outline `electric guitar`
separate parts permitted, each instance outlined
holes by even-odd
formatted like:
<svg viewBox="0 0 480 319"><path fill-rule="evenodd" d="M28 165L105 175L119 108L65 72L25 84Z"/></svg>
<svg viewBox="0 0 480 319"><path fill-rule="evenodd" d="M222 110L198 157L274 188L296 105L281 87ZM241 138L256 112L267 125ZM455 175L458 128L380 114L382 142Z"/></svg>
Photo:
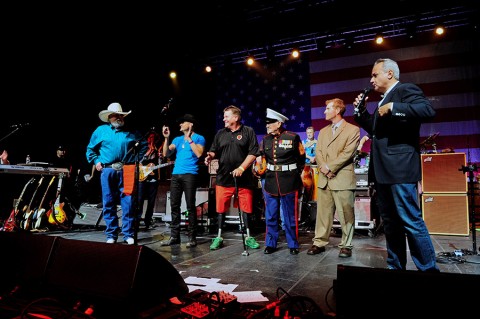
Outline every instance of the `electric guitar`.
<svg viewBox="0 0 480 319"><path fill-rule="evenodd" d="M48 218L48 222L53 225L60 225L64 223L68 217L63 209L64 203L60 203L60 196L62 185L63 178L60 178L59 180L56 197L56 201L55 201L53 209L50 209L47 213Z"/></svg>
<svg viewBox="0 0 480 319"><path fill-rule="evenodd" d="M19 197L16 201L13 209L9 217L5 222L3 227L4 231L11 232L18 228L19 224L17 218L17 217L19 210L19 206L22 200L24 194L29 185L33 183L36 180L33 176L25 185Z"/></svg>
<svg viewBox="0 0 480 319"><path fill-rule="evenodd" d="M174 163L173 161L170 162L157 165L154 166L153 162L145 166L140 164L139 167L139 181L144 181L151 173L153 176L153 172L156 168L157 169L171 165L175 164Z"/></svg>
<svg viewBox="0 0 480 319"><path fill-rule="evenodd" d="M40 228L41 225L44 218L43 217L46 209L42 208L44 201L49 189L53 182L55 178L55 176L52 176L52 177L41 200L41 201L34 215L36 220L33 228L36 229Z"/></svg>
<svg viewBox="0 0 480 319"><path fill-rule="evenodd" d="M57 225L63 224L66 221L67 217L66 213L63 209L63 207L65 203L60 203L57 201L54 205L54 209L49 210L48 214L48 221L50 224Z"/></svg>
<svg viewBox="0 0 480 319"><path fill-rule="evenodd" d="M22 228L26 230L28 230L30 227L30 223L34 212L31 208L33 202L37 192L41 185L44 178L44 176L42 175L33 194L28 206L26 207L24 215L24 219L22 223Z"/></svg>
<svg viewBox="0 0 480 319"><path fill-rule="evenodd" d="M259 178L266 172L267 166L265 156L264 158L262 155L261 160L256 160L254 164L253 166L252 164L252 170L254 175Z"/></svg>

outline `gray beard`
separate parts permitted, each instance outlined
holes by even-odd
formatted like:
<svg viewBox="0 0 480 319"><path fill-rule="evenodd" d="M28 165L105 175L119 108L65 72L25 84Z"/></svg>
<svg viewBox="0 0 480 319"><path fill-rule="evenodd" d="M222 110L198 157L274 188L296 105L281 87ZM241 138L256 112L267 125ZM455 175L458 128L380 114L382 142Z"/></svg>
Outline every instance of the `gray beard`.
<svg viewBox="0 0 480 319"><path fill-rule="evenodd" d="M111 123L112 126L117 129L118 128L123 127L124 125L124 121L120 120L117 119L116 121L112 122Z"/></svg>

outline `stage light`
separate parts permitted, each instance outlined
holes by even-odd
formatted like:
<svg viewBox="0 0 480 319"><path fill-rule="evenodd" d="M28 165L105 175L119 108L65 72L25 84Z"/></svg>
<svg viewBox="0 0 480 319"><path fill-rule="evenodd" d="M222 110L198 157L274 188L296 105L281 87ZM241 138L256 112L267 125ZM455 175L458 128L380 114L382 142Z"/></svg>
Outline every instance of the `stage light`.
<svg viewBox="0 0 480 319"><path fill-rule="evenodd" d="M175 71L171 71L169 75L171 79L175 79L177 75Z"/></svg>
<svg viewBox="0 0 480 319"><path fill-rule="evenodd" d="M249 56L246 61L248 65L251 65L249 66L253 65L254 61L255 61L253 57L254 56Z"/></svg>
<svg viewBox="0 0 480 319"><path fill-rule="evenodd" d="M384 39L382 34L380 33L376 35L375 39L375 43L380 45L381 44L384 42Z"/></svg>
<svg viewBox="0 0 480 319"><path fill-rule="evenodd" d="M293 49L291 55L293 58L298 58L300 54L300 51L297 49Z"/></svg>
<svg viewBox="0 0 480 319"><path fill-rule="evenodd" d="M205 67L205 72L210 73L212 71L212 67L208 65L206 66Z"/></svg>
<svg viewBox="0 0 480 319"><path fill-rule="evenodd" d="M445 32L445 28L441 25L436 25L434 30L436 35L443 35Z"/></svg>

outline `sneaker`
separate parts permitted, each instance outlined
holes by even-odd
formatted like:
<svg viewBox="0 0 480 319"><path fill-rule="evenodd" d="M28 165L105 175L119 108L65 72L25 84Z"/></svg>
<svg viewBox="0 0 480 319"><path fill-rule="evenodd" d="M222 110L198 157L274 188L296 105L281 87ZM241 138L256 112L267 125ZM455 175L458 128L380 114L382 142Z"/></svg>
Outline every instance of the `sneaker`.
<svg viewBox="0 0 480 319"><path fill-rule="evenodd" d="M212 244L210 246L210 250L216 250L222 247L223 247L223 238L219 237L217 237L212 239Z"/></svg>
<svg viewBox="0 0 480 319"><path fill-rule="evenodd" d="M128 238L127 238L123 241L129 245L133 245L134 243L134 239L130 237Z"/></svg>
<svg viewBox="0 0 480 319"><path fill-rule="evenodd" d="M260 246L256 241L254 237L247 237L245 240L245 242L246 246L252 249L258 249Z"/></svg>
<svg viewBox="0 0 480 319"><path fill-rule="evenodd" d="M108 238L110 239L107 239L106 243L111 244L117 243L116 242L116 240L112 238Z"/></svg>

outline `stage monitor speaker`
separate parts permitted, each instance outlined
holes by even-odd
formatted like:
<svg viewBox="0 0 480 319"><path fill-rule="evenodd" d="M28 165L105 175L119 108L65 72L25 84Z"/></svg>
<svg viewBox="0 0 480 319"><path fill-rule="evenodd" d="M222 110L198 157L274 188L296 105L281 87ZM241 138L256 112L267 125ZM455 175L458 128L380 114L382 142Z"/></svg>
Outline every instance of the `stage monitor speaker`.
<svg viewBox="0 0 480 319"><path fill-rule="evenodd" d="M430 234L451 235L458 235L469 236L469 224L467 196L462 194L422 194L422 215Z"/></svg>
<svg viewBox="0 0 480 319"><path fill-rule="evenodd" d="M91 302L96 306L97 315L103 312L108 313L117 310L128 317L127 312L135 313L166 302L172 297L182 297L188 293L188 287L179 273L170 263L159 254L145 246L111 244L60 238L56 241L56 248L49 261L45 277L45 285L47 290L54 294L58 294L72 299Z"/></svg>
<svg viewBox="0 0 480 319"><path fill-rule="evenodd" d="M39 289L43 281L47 263L54 249L54 244L58 237L53 236L35 235L31 233L18 231L20 232L0 232L0 247L2 247L2 260L0 263L0 272L2 276L0 283L0 291L10 290L14 287L18 286L23 290L35 290Z"/></svg>
<svg viewBox="0 0 480 319"><path fill-rule="evenodd" d="M420 317L439 318L470 318L475 311L475 306L478 302L478 294L472 292L477 291L480 286L480 275L471 274L421 272L414 270L402 271L385 269L337 265L337 278L334 284L334 292L336 301L337 319L346 319L367 318L371 319L395 317L404 318Z"/></svg>
<svg viewBox="0 0 480 319"><path fill-rule="evenodd" d="M462 166L466 165L465 153L450 153L446 154L421 154L422 172L422 193L467 193L467 180L466 175L462 170Z"/></svg>

